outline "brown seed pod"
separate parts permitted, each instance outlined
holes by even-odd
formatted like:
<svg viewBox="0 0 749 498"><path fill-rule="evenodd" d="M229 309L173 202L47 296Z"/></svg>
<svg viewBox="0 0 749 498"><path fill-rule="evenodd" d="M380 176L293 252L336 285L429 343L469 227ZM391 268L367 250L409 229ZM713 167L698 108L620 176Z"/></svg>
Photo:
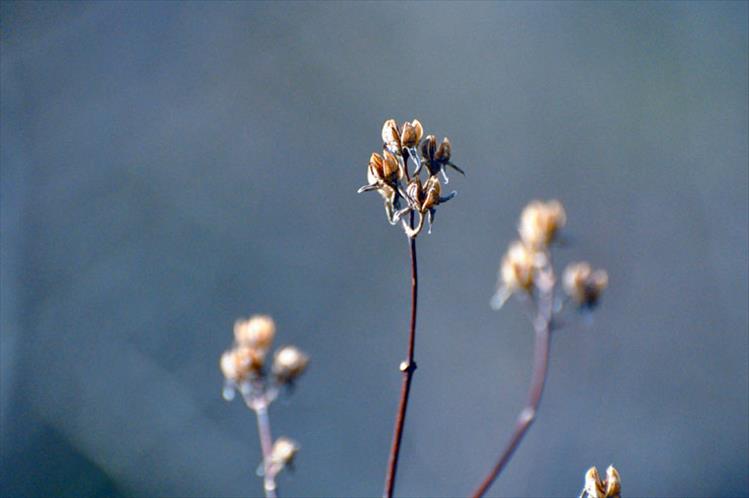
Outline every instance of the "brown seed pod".
<svg viewBox="0 0 749 498"><path fill-rule="evenodd" d="M420 151L423 158L429 161L434 161L437 148L436 141L436 137L433 135L428 135L421 144L421 149Z"/></svg>
<svg viewBox="0 0 749 498"><path fill-rule="evenodd" d="M450 161L451 155L451 144L448 138L445 137L436 152L434 159L441 163L446 163Z"/></svg>
<svg viewBox="0 0 749 498"><path fill-rule="evenodd" d="M410 148L416 146L422 138L423 132L423 128L420 122L416 119L411 122L405 122L400 136L400 140L402 147Z"/></svg>

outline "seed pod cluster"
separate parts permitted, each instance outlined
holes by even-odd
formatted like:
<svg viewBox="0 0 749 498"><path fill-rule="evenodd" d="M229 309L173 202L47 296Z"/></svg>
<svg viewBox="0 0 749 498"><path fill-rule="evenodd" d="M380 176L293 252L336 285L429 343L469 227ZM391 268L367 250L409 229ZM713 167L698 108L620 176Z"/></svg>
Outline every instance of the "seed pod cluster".
<svg viewBox="0 0 749 498"><path fill-rule="evenodd" d="M451 145L449 140L445 137L438 148L436 136L430 135L424 138L424 129L419 120L415 119L400 126L394 119L388 119L383 125L381 133L383 144L383 151L382 155L376 153L371 156L367 171L367 184L361 187L357 192L378 191L383 198L388 221L392 224L397 224L400 219L407 236L413 238L420 233L424 225L425 216L428 220L430 233L437 206L453 198L457 194L453 192L446 196L441 196L441 186L439 176L441 174L446 184L449 180L444 169L449 166L463 174L463 170L451 162ZM414 226L401 218L407 213L412 213L419 217ZM416 166L412 174L408 173L406 166L409 159L413 160ZM426 176L422 181L421 170L426 170Z"/></svg>
<svg viewBox="0 0 749 498"><path fill-rule="evenodd" d="M551 249L566 221L566 213L562 204L557 200L544 201L534 200L523 209L517 226L519 239L511 243L502 259L499 271L498 289L491 302L495 309L500 308L512 294L531 296L538 290L544 291L553 289L555 282L554 271L551 265ZM598 302L608 283L608 274L603 270L593 271L588 263L575 263L568 266L563 275L563 287L572 302L579 308L593 308Z"/></svg>
<svg viewBox="0 0 749 498"><path fill-rule="evenodd" d="M234 326L234 342L233 347L222 354L220 361L220 368L227 382L237 386L249 382L261 385L268 381L265 366L266 356L272 345L276 332L275 323L271 317L266 315L255 315L245 319L238 319ZM304 371L309 361L309 357L297 348L293 346L285 346L277 351L274 356L274 361L271 369L272 381L280 385L289 384L298 378Z"/></svg>

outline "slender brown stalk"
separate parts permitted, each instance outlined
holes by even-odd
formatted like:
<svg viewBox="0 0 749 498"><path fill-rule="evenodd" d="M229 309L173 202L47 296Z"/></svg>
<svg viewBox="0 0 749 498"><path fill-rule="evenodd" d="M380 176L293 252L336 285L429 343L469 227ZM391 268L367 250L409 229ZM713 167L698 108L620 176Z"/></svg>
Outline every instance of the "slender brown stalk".
<svg viewBox="0 0 749 498"><path fill-rule="evenodd" d="M535 332L534 361L532 377L528 397L528 401L525 407L518 416L513 434L500 456L496 464L473 493L473 498L481 498L488 490L509 461L517 447L535 419L542 395L547 374L552 322L553 304L553 275L550 281L550 288L539 296L538 311L533 323Z"/></svg>
<svg viewBox="0 0 749 498"><path fill-rule="evenodd" d="M415 238L409 238L411 270L411 310L407 360L400 364L400 369L403 374L403 379L399 404L396 416L393 439L385 482L384 497L392 498L394 490L400 449L413 374L416 369L416 364L414 360L415 348L415 336L417 309L418 279L416 248ZM414 225L414 214L411 210L409 223L412 228ZM407 173L407 159L405 159L406 167Z"/></svg>
<svg viewBox="0 0 749 498"><path fill-rule="evenodd" d="M263 465L264 489L266 498L276 498L276 489L275 476L272 471L271 466L271 456L273 444L267 405L262 404L254 408L257 418L258 431L263 458Z"/></svg>

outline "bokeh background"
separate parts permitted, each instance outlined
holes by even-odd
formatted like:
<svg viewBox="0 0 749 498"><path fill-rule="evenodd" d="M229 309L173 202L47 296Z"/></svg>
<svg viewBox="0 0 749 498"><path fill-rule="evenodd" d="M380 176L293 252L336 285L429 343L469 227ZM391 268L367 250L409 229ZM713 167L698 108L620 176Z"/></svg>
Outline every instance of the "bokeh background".
<svg viewBox="0 0 749 498"><path fill-rule="evenodd" d="M231 3L3 2L0 23L2 113L2 496L259 496L258 443L252 414L239 403L222 401L218 356L230 344L235 317L263 311L277 318L279 343L294 343L310 353L314 362L296 392L270 410L275 434L295 437L303 444L296 471L279 479L282 496L366 497L380 495L400 382L397 366L405 354L409 286L407 246L401 231L387 225L378 195L356 195L385 118L420 119L429 132L452 137L455 161L469 173L450 182L460 195L439 211L433 235L418 239L421 279L416 372L396 493L402 496L464 496L476 485L496 458L524 401L530 374L532 335L522 307L512 302L498 314L488 307L501 254L513 238L518 213L531 198L560 198L568 208L567 246L557 252L560 263L583 258L609 270L611 286L591 324L572 322L554 338L550 377L539 418L491 494L498 496L577 496L587 467L615 464L623 475L625 496L749 496L748 263L748 6L747 2L623 3Z"/></svg>

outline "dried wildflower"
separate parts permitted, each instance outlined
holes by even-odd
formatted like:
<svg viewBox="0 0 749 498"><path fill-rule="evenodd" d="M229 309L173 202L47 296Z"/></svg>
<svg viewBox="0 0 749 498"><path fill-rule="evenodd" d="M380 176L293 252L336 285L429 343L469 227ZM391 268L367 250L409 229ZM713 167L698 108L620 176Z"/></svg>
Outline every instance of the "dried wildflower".
<svg viewBox="0 0 749 498"><path fill-rule="evenodd" d="M518 229L520 236L524 243L530 247L541 249L547 247L554 239L559 229L563 227L566 222L566 216L565 211L561 203L555 199L547 202L538 201L534 201L527 205L522 212Z"/></svg>
<svg viewBox="0 0 749 498"><path fill-rule="evenodd" d="M272 371L279 383L284 384L291 383L302 374L308 365L309 359L307 355L294 346L286 346L275 352Z"/></svg>
<svg viewBox="0 0 749 498"><path fill-rule="evenodd" d="M588 308L594 307L597 303L602 293L608 285L608 276L606 271L601 269L593 271L590 265L586 262L570 263L564 271L563 280L564 290L579 307Z"/></svg>
<svg viewBox="0 0 749 498"><path fill-rule="evenodd" d="M358 193L375 190L378 191L383 198L387 219L392 224L396 224L397 220L394 213L400 208L400 200L399 181L403 178L404 172L400 163L394 155L386 149L381 157L377 152L371 155L367 173L368 184L359 188Z"/></svg>
<svg viewBox="0 0 749 498"><path fill-rule="evenodd" d="M613 466L609 466L607 470L607 477L605 481L601 479L596 467L592 467L586 472L584 488L581 494L581 498L587 497L592 498L620 498L621 492L621 483L619 473Z"/></svg>
<svg viewBox="0 0 749 498"><path fill-rule="evenodd" d="M419 215L419 220L414 228L403 221L405 233L410 238L416 237L422 230L424 223L424 214L429 218L429 233L434 219L436 206L449 200L457 194L453 192L446 196L441 196L441 186L437 176L441 170L447 183L447 177L444 173L445 166L450 166L463 173L459 168L450 162L451 154L451 145L446 137L438 147L433 134L423 141L424 128L418 119L404 123L400 128L394 119L389 119L382 126L382 138L384 145L383 155L372 154L367 172L368 184L361 187L358 192L377 190L383 198L387 219L392 224L396 224L406 213L413 212ZM405 167L410 157L417 166L411 179ZM423 181L419 176L423 164L427 166L429 177ZM401 202L404 198L408 205L401 209ZM423 157L418 152L420 143ZM408 179L408 183L404 185L404 179Z"/></svg>
<svg viewBox="0 0 749 498"><path fill-rule="evenodd" d="M238 383L243 381L250 377L259 375L262 371L264 361L263 354L257 350L250 347L240 345L227 351L221 356L220 365L222 372L227 380L231 382Z"/></svg>
<svg viewBox="0 0 749 498"><path fill-rule="evenodd" d="M279 469L292 464L295 457L299 450L299 445L292 439L282 436L275 441L273 445L270 458L272 465L276 466Z"/></svg>
<svg viewBox="0 0 749 498"><path fill-rule="evenodd" d="M499 309L513 293L522 292L531 292L535 282L537 271L537 254L531 249L525 245L520 241L515 241L509 247L502 260L500 267L499 276L500 284L496 293L492 299L491 304L494 309Z"/></svg>
<svg viewBox="0 0 749 498"><path fill-rule="evenodd" d="M422 187L420 177L414 176L409 183L406 192L409 207L397 213L396 217L401 218L407 211L412 210L418 214L418 221L416 226L412 228L403 222L404 230L409 238L416 237L422 230L424 223L424 215L427 214L429 225L428 233L431 233L431 229L436 211L436 206L440 204L448 201L458 194L454 191L444 197L441 196L441 185L437 176L430 176Z"/></svg>
<svg viewBox="0 0 749 498"><path fill-rule="evenodd" d="M411 122L405 122L400 136L400 141L403 148L412 148L417 146L423 135L423 128L421 124L418 120L415 119Z"/></svg>
<svg viewBox="0 0 749 498"><path fill-rule="evenodd" d="M421 144L421 162L417 170L417 174L422 165L426 165L430 175L435 176L441 172L445 183L449 183L449 179L446 174L445 167L450 166L465 176L465 172L451 161L451 144L448 138L444 138L438 148L435 135L428 135Z"/></svg>
<svg viewBox="0 0 749 498"><path fill-rule="evenodd" d="M237 344L247 346L263 353L269 349L273 341L275 334L275 324L272 318L267 315L255 315L247 319L240 319L235 322L234 329L234 334Z"/></svg>

